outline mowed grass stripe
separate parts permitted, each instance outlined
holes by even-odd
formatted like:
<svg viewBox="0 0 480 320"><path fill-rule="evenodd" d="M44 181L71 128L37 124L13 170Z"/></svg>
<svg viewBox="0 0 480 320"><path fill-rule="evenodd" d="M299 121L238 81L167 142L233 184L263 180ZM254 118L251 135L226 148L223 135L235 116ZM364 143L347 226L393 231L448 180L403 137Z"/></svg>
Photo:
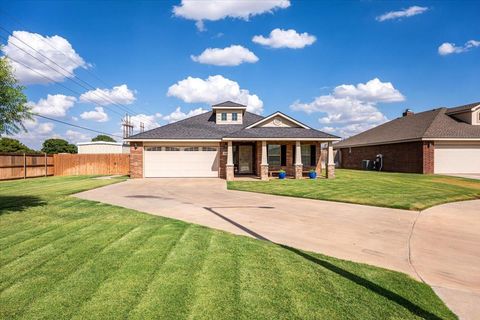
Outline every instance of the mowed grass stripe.
<svg viewBox="0 0 480 320"><path fill-rule="evenodd" d="M239 309L240 290L239 285L239 270L237 246L237 242L230 236L224 233L214 231L209 250L205 259L204 266L200 276L196 283L195 299L189 315L189 319L238 319L240 314Z"/></svg>
<svg viewBox="0 0 480 320"><path fill-rule="evenodd" d="M150 319L154 318L165 319L185 319L188 315L195 288L195 282L201 272L202 266L206 256L212 233L209 229L192 224L168 256L166 261L159 270L156 276L150 284L147 291L135 309L131 313L129 317L133 319Z"/></svg>
<svg viewBox="0 0 480 320"><path fill-rule="evenodd" d="M22 313L27 306L35 299L52 289L56 283L77 270L85 263L94 258L100 252L117 241L121 239L137 227L131 223L123 223L119 222L113 226L97 230L94 236L88 237L84 240L74 244L70 243L70 249L36 268L19 279L12 285L0 293L0 305L9 306L0 310L0 318L9 318Z"/></svg>
<svg viewBox="0 0 480 320"><path fill-rule="evenodd" d="M167 256L189 226L185 224L172 222L159 228L156 232L142 247L138 249L128 261L107 281L103 282L100 288L94 293L90 300L84 303L81 308L77 309L73 319L123 319L128 318L129 311L136 306L152 280L166 259Z"/></svg>
<svg viewBox="0 0 480 320"><path fill-rule="evenodd" d="M45 231L45 232L38 235L34 235L28 239L24 239L18 243L14 243L2 250L2 254L0 257L0 268L12 261L20 258L30 253L49 245L53 242L60 241L64 238L68 237L75 233L96 223L99 219L83 218L58 226L52 230Z"/></svg>
<svg viewBox="0 0 480 320"><path fill-rule="evenodd" d="M275 249L273 244L263 241L249 239L242 241L238 247L240 267L240 307L243 311L243 319L293 319L298 318L295 311L289 292L282 282L282 275L275 258Z"/></svg>
<svg viewBox="0 0 480 320"><path fill-rule="evenodd" d="M5 238L24 232L27 233L42 229L51 225L61 224L66 221L82 218L92 215L90 211L92 204L86 201L77 201L74 200L66 201L67 205L61 202L57 203L51 203L40 207L35 210L28 209L18 214L13 211L7 212L2 215L0 231L0 243L5 243L9 241ZM18 219L13 219L14 216Z"/></svg>
<svg viewBox="0 0 480 320"><path fill-rule="evenodd" d="M104 225L89 224L73 233L37 249L11 262L0 269L0 291L4 290L14 283L18 279L40 267L44 264L52 261L59 256L65 253L65 251L73 249L72 244L82 243L90 240L91 237L96 237L98 232L106 230Z"/></svg>
<svg viewBox="0 0 480 320"><path fill-rule="evenodd" d="M42 297L36 299L22 316L25 319L42 319L55 318L56 314L61 314L65 318L70 318L81 305L90 299L100 285L115 273L158 229L161 223L151 223L151 221L147 221L107 247L100 253L95 256L95 259L91 259L80 268L58 283Z"/></svg>

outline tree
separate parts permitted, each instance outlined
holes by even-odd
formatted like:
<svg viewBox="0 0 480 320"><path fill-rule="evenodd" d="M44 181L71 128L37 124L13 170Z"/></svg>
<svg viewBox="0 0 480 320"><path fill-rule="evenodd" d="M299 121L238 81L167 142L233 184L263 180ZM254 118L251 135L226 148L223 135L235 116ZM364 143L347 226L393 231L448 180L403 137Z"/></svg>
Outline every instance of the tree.
<svg viewBox="0 0 480 320"><path fill-rule="evenodd" d="M27 99L24 93L23 94L24 87L19 85L18 82L14 76L12 69L5 57L0 58L0 136L5 135L10 135L18 132L21 130L26 130L22 122L25 120L33 119L30 108L27 104Z"/></svg>
<svg viewBox="0 0 480 320"><path fill-rule="evenodd" d="M61 139L57 139L54 138L50 139L44 140L41 151L48 154L63 153L77 153L78 151L77 146L73 144L69 144L68 141Z"/></svg>
<svg viewBox="0 0 480 320"><path fill-rule="evenodd" d="M29 148L25 145L23 144L19 141L15 139L7 138L3 137L5 138L0 138L0 152L17 153L35 153L37 152Z"/></svg>
<svg viewBox="0 0 480 320"><path fill-rule="evenodd" d="M105 135L101 135L103 134L99 135L91 139L93 140L91 140L92 142L99 141L112 142L116 142L116 140L115 140L109 136Z"/></svg>

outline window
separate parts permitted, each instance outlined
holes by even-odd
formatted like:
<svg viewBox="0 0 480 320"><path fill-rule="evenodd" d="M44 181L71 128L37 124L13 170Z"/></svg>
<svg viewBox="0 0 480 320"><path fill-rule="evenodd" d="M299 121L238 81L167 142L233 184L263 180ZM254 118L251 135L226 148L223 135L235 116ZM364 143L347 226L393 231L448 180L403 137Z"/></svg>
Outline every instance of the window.
<svg viewBox="0 0 480 320"><path fill-rule="evenodd" d="M145 150L148 151L162 151L162 147L146 147Z"/></svg>
<svg viewBox="0 0 480 320"><path fill-rule="evenodd" d="M301 151L302 159L302 164L307 167L311 167L315 166L317 162L317 157L316 159L317 153L317 147L313 144L305 144L301 146L302 153ZM294 145L293 154L293 161L295 164L295 147Z"/></svg>
<svg viewBox="0 0 480 320"><path fill-rule="evenodd" d="M268 145L268 149L267 153L268 157L268 164L271 165L276 166L280 166L281 164L281 146L279 145Z"/></svg>
<svg viewBox="0 0 480 320"><path fill-rule="evenodd" d="M217 148L215 147L204 147L203 146L202 151L207 151L212 152L217 151Z"/></svg>
<svg viewBox="0 0 480 320"><path fill-rule="evenodd" d="M227 113L221 113L221 119L222 121L226 121L227 119Z"/></svg>
<svg viewBox="0 0 480 320"><path fill-rule="evenodd" d="M180 151L180 148L178 147L165 147L165 151Z"/></svg>
<svg viewBox="0 0 480 320"><path fill-rule="evenodd" d="M238 114L236 113L232 113L232 121L237 121L238 119Z"/></svg>
<svg viewBox="0 0 480 320"><path fill-rule="evenodd" d="M311 146L309 145L301 145L301 156L302 164L305 166L311 166Z"/></svg>
<svg viewBox="0 0 480 320"><path fill-rule="evenodd" d="M182 151L199 151L199 147L186 147L182 149L184 150Z"/></svg>

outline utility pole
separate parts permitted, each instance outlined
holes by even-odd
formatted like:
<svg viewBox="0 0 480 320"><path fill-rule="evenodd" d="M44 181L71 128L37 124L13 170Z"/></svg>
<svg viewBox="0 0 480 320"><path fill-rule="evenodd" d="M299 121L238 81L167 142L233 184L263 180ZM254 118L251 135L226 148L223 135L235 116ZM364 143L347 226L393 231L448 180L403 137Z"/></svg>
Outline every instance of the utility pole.
<svg viewBox="0 0 480 320"><path fill-rule="evenodd" d="M131 121L131 117L127 113L125 116L125 117L122 122L123 138L125 139L132 135L133 133L133 125Z"/></svg>
<svg viewBox="0 0 480 320"><path fill-rule="evenodd" d="M141 133L145 131L144 123L142 122L140 122L140 131Z"/></svg>

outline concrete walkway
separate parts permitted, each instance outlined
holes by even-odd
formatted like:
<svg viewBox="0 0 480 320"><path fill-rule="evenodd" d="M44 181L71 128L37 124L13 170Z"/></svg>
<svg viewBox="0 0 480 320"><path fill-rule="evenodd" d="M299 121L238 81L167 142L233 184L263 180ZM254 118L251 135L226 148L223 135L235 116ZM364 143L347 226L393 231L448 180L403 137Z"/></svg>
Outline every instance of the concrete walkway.
<svg viewBox="0 0 480 320"><path fill-rule="evenodd" d="M77 194L80 198L108 203L223 230L267 240L344 259L366 263L406 273L419 280L423 280L430 284L452 310L464 319L480 319L480 209L480 200L445 205L419 212L332 202L226 190L225 181L217 179L140 179L132 180Z"/></svg>

